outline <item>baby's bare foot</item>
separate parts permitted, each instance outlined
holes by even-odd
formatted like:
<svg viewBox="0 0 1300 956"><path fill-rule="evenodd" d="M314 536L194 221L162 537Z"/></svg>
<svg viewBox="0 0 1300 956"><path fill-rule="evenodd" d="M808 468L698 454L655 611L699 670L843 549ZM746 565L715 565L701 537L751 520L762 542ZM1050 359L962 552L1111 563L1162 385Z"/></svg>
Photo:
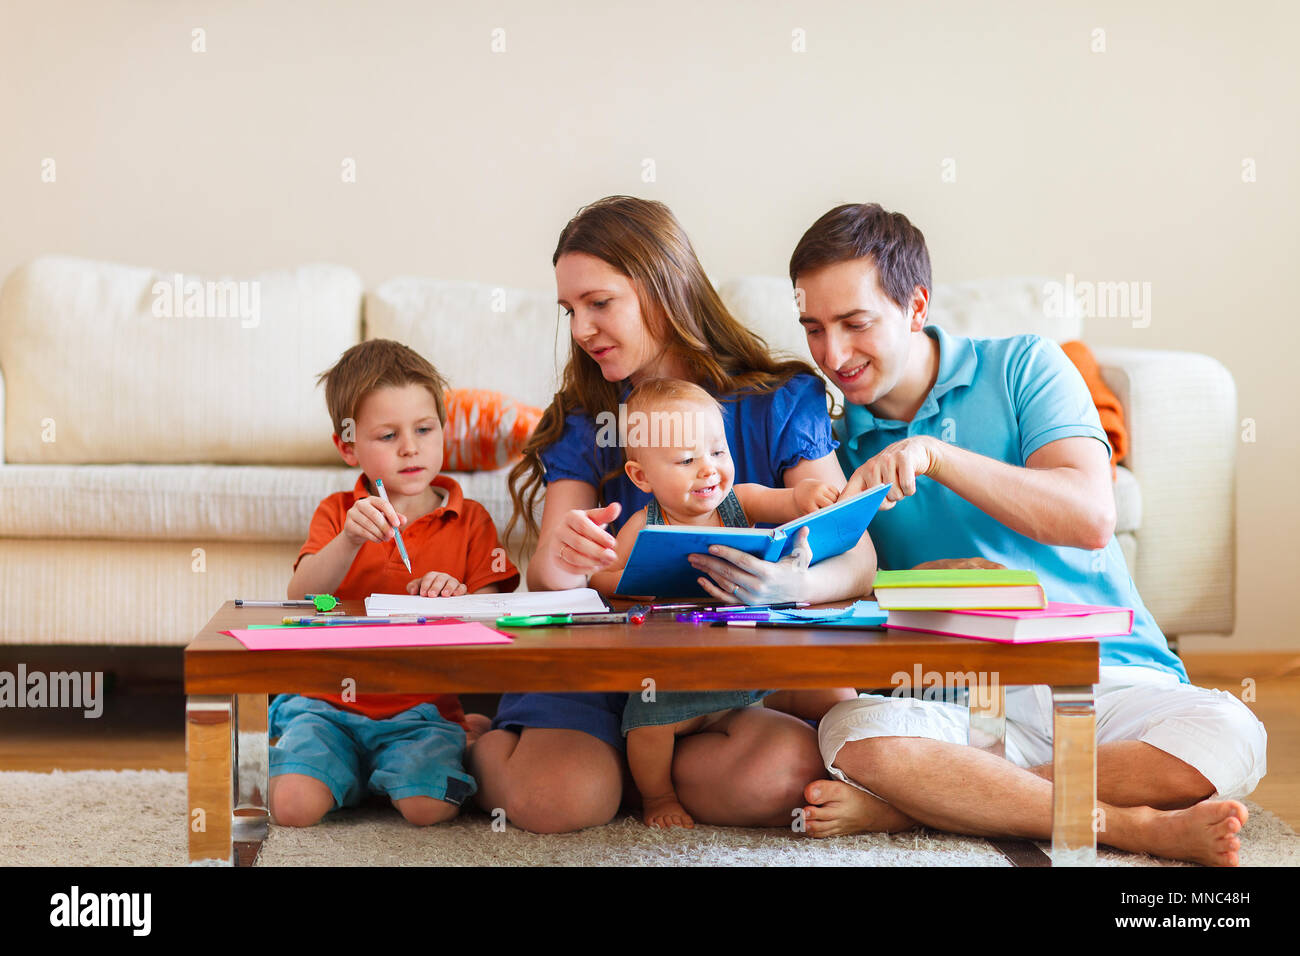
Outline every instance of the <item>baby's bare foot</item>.
<svg viewBox="0 0 1300 956"><path fill-rule="evenodd" d="M643 800L643 820L649 827L668 829L677 826L689 829L695 828L693 818L689 815L674 796L669 796Z"/></svg>

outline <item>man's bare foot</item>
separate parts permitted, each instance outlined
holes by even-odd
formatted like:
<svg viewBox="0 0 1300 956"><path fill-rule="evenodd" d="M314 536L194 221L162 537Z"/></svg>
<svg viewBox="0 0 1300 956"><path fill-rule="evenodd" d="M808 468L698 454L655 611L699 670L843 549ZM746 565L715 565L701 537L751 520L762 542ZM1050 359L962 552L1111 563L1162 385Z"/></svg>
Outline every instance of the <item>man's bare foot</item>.
<svg viewBox="0 0 1300 956"><path fill-rule="evenodd" d="M465 715L466 735L466 749L472 746L477 739L487 733L491 726L491 719L484 714L471 713Z"/></svg>
<svg viewBox="0 0 1300 956"><path fill-rule="evenodd" d="M875 796L841 781L824 779L814 781L805 788L804 795L810 805L804 808L805 831L812 837L827 837L869 832L896 832L918 826L915 821Z"/></svg>
<svg viewBox="0 0 1300 956"><path fill-rule="evenodd" d="M674 796L667 796L644 800L643 811L643 820L648 827L668 829L677 826L689 829L695 828L693 818L689 815Z"/></svg>
<svg viewBox="0 0 1300 956"><path fill-rule="evenodd" d="M1143 826L1136 839L1124 841L1133 844L1119 847L1127 850L1144 852L1173 859L1185 860L1209 866L1239 866L1240 840L1237 835L1248 818L1248 809L1237 800L1215 801L1206 800L1184 809L1165 811L1137 807ZM1098 836L1100 841L1110 843L1103 830Z"/></svg>

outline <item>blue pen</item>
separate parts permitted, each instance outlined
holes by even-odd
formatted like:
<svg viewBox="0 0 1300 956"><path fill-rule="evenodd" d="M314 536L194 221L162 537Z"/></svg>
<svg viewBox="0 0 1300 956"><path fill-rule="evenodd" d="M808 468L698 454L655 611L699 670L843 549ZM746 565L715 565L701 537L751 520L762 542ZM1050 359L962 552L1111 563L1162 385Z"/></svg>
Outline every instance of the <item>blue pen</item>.
<svg viewBox="0 0 1300 956"><path fill-rule="evenodd" d="M408 572L411 572L411 564L401 536L400 530L394 525L395 540L401 557ZM382 479L376 479L376 486L380 496L385 503L390 503L383 484Z"/></svg>

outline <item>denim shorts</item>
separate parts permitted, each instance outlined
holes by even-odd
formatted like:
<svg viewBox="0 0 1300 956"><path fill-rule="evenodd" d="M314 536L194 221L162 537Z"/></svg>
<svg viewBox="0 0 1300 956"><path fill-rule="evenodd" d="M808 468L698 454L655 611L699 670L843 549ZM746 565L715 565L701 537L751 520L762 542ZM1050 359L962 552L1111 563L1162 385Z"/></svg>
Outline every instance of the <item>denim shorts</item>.
<svg viewBox="0 0 1300 956"><path fill-rule="evenodd" d="M646 701L638 694L629 694L623 714L622 731L624 735L636 727L666 725L717 712L748 707L768 696L773 691L711 691L701 692L689 691L685 692L657 692L653 701Z"/></svg>
<svg viewBox="0 0 1300 956"><path fill-rule="evenodd" d="M334 809L359 805L368 791L395 799L425 796L459 805L477 790L476 782L462 767L466 738L464 728L445 719L433 704L423 703L387 719L377 720L336 708L327 702L299 695L283 694L274 698L269 711L269 737L280 737L269 753L269 776L292 773L308 775L328 786L335 800Z"/></svg>

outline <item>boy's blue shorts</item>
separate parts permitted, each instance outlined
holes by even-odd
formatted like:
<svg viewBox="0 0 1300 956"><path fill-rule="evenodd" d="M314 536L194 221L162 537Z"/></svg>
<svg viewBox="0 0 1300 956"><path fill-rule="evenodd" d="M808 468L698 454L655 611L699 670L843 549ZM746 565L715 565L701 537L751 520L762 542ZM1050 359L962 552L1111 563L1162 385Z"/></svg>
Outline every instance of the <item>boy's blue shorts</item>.
<svg viewBox="0 0 1300 956"><path fill-rule="evenodd" d="M272 701L269 711L269 736L281 738L269 751L269 776L292 773L307 775L327 785L335 799L334 809L359 805L367 791L398 799L423 795L458 805L477 790L476 781L462 768L466 739L464 728L445 719L433 704L424 703L381 721L336 708L324 701L299 695L281 694Z"/></svg>
<svg viewBox="0 0 1300 956"><path fill-rule="evenodd" d="M626 746L621 727L627 693L580 692L570 693L535 693L514 693L502 695L495 718L492 722L492 729L516 730L527 727L578 730L589 734L609 744L622 754Z"/></svg>

